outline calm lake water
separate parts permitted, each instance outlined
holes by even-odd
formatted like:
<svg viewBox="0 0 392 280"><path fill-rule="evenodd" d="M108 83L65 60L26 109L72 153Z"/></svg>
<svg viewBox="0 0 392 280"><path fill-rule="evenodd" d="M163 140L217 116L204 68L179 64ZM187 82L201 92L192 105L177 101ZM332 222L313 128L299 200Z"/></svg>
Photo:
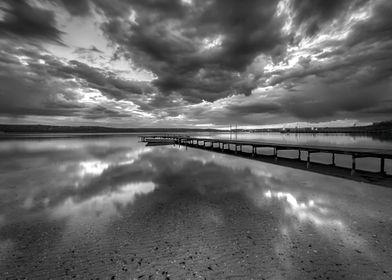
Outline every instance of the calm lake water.
<svg viewBox="0 0 392 280"><path fill-rule="evenodd" d="M146 147L135 135L97 137L0 140L0 279L65 279L319 279L392 279L392 189L308 172L197 149L169 146ZM250 138L271 141L384 148L392 148L392 142L387 140L338 135L331 137L324 136L272 134L256 135L243 134L236 137L241 140ZM368 163L363 165L372 167L375 163ZM212 136L231 137L227 134Z"/></svg>

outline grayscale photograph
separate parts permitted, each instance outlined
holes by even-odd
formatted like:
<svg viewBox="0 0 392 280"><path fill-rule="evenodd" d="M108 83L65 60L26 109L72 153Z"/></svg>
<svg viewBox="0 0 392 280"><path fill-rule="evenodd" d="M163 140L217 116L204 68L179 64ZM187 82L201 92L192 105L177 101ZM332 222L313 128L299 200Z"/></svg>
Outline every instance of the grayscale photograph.
<svg viewBox="0 0 392 280"><path fill-rule="evenodd" d="M0 280L86 279L91 280L195 279L208 280L392 280L392 0L0 0Z"/></svg>

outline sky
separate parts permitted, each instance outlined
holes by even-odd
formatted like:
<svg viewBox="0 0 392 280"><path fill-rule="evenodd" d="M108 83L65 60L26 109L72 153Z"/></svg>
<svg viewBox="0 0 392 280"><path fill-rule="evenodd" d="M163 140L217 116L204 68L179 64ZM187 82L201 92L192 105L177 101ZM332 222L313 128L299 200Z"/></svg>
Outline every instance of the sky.
<svg viewBox="0 0 392 280"><path fill-rule="evenodd" d="M126 0L1 0L0 5L0 123L18 124L95 125L122 127L227 127L231 124L246 128L284 125L329 125L340 126L367 123L392 119L392 0Z"/></svg>

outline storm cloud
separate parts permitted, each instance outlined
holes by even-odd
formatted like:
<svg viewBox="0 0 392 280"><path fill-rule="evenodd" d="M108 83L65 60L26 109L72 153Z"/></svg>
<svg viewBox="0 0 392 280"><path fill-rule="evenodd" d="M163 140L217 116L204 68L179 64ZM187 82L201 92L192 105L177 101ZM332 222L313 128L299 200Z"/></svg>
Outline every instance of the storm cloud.
<svg viewBox="0 0 392 280"><path fill-rule="evenodd" d="M49 10L31 6L28 1L20 0L6 0L0 8L3 13L3 18L0 22L0 37L33 38L50 41L61 42L60 38L62 33L57 27L54 12Z"/></svg>
<svg viewBox="0 0 392 280"><path fill-rule="evenodd" d="M194 6L189 6L180 1L153 1L130 1L128 10L133 8L137 16L134 23L124 21L121 14L111 19L101 27L109 39L118 44L123 53L134 61L138 66L149 69L159 77L154 83L165 95L177 92L192 103L196 103L202 100L213 101L234 94L242 94L249 95L257 84L257 78L247 73L246 69L260 53L267 53L274 56L283 53L285 39L280 30L282 23L281 19L275 16L277 2L248 0L243 2L229 1L195 2ZM108 15L114 12L109 8Z"/></svg>
<svg viewBox="0 0 392 280"><path fill-rule="evenodd" d="M51 116L82 123L111 122L115 125L174 126L189 126L197 124L212 124L223 126L234 121L242 125L260 125L300 121L332 121L346 118L368 121L384 120L391 118L392 90L392 19L392 4L387 0L370 1L364 0L323 1L297 0L270 1L266 0L170 0L121 0L43 1L6 0L0 4L0 116L9 121L17 117Z"/></svg>

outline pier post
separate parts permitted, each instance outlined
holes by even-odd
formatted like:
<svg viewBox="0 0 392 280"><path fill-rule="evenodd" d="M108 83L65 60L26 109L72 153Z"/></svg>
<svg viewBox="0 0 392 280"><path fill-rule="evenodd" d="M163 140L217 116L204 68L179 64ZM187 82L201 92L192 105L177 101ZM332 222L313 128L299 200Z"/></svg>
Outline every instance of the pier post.
<svg viewBox="0 0 392 280"><path fill-rule="evenodd" d="M256 152L255 149L256 151L256 147L254 146L252 146L252 157L254 157Z"/></svg>
<svg viewBox="0 0 392 280"><path fill-rule="evenodd" d="M332 166L335 166L335 153L332 153Z"/></svg>
<svg viewBox="0 0 392 280"><path fill-rule="evenodd" d="M298 160L301 160L301 149L298 149Z"/></svg>
<svg viewBox="0 0 392 280"><path fill-rule="evenodd" d="M380 158L380 172L383 176L384 175L386 174L385 167L385 158Z"/></svg>
<svg viewBox="0 0 392 280"><path fill-rule="evenodd" d="M356 166L356 158L354 154L352 156L352 163L351 174L352 176L355 172Z"/></svg>
<svg viewBox="0 0 392 280"><path fill-rule="evenodd" d="M278 157L278 151L276 147L274 149L274 153L275 161L277 161Z"/></svg>
<svg viewBox="0 0 392 280"><path fill-rule="evenodd" d="M237 144L235 144L235 154L237 154Z"/></svg>
<svg viewBox="0 0 392 280"><path fill-rule="evenodd" d="M309 168L310 164L310 157L311 153L312 152L308 151L307 158L307 168Z"/></svg>

